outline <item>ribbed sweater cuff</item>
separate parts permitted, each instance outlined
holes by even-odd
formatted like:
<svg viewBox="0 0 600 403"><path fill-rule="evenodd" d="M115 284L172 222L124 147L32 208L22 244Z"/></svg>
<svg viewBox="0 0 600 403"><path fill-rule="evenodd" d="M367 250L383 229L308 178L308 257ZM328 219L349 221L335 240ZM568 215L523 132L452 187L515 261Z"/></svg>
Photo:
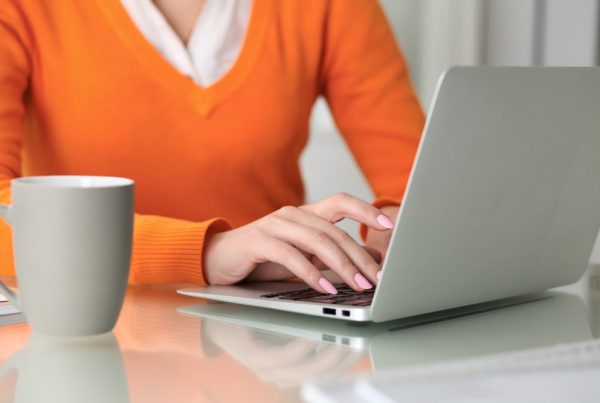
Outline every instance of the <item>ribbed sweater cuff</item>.
<svg viewBox="0 0 600 403"><path fill-rule="evenodd" d="M210 230L211 233L225 231L232 227L223 219L217 218L202 222L194 222L164 217L154 216L136 215L131 270L129 278L130 283L138 284L143 283L187 283L206 284L203 273L202 263L205 237Z"/></svg>
<svg viewBox="0 0 600 403"><path fill-rule="evenodd" d="M401 202L401 198L387 197L381 197L373 201L372 205L378 208L381 208L387 206L399 206ZM360 236L363 241L366 242L366 237L368 229L367 225L361 224L359 231Z"/></svg>

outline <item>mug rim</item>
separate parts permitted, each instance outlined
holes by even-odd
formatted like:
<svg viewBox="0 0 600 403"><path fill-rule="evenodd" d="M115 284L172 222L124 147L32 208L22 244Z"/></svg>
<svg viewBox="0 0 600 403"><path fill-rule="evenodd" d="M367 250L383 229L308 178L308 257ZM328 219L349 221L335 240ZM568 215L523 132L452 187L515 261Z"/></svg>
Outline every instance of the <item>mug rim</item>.
<svg viewBox="0 0 600 403"><path fill-rule="evenodd" d="M36 188L45 187L50 188L83 189L106 188L112 188L132 186L135 182L131 179L122 177L110 176L78 175L50 175L46 176L28 176L16 178L12 180L12 184L22 186Z"/></svg>

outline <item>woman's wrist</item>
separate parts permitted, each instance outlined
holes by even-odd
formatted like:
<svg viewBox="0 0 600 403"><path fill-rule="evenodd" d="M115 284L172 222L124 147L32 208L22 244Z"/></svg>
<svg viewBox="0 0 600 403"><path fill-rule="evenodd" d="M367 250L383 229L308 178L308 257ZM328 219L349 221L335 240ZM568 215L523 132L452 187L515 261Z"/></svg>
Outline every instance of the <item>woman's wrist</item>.
<svg viewBox="0 0 600 403"><path fill-rule="evenodd" d="M205 241L203 257L203 265L202 265L204 277L207 284L223 284L219 277L218 263L221 258L218 257L220 253L219 251L224 233L213 233L208 235Z"/></svg>
<svg viewBox="0 0 600 403"><path fill-rule="evenodd" d="M222 263L223 249L227 250L227 247L223 245L228 234L234 231L228 226L227 228L221 227L216 227L210 226L205 234L201 259L202 259L202 270L204 279L207 284L226 284L220 274L224 272L219 267Z"/></svg>

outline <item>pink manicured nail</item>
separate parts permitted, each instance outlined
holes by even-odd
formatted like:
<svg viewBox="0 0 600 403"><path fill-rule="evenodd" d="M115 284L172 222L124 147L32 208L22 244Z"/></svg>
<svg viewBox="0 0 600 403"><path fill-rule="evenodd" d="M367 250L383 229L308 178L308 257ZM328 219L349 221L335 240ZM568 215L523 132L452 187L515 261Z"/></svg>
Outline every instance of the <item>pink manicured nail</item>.
<svg viewBox="0 0 600 403"><path fill-rule="evenodd" d="M322 278L319 280L319 284L330 294L334 294L334 295L338 293L337 289L326 279L324 278Z"/></svg>
<svg viewBox="0 0 600 403"><path fill-rule="evenodd" d="M368 282L366 278L359 273L357 273L354 277L354 279L359 286L364 289L371 289L373 286Z"/></svg>
<svg viewBox="0 0 600 403"><path fill-rule="evenodd" d="M392 221L388 216L384 214L381 214L377 216L377 219L378 223L387 229L391 229L394 227L394 223Z"/></svg>
<svg viewBox="0 0 600 403"><path fill-rule="evenodd" d="M382 272L380 269L376 274L376 276L379 282L381 280Z"/></svg>

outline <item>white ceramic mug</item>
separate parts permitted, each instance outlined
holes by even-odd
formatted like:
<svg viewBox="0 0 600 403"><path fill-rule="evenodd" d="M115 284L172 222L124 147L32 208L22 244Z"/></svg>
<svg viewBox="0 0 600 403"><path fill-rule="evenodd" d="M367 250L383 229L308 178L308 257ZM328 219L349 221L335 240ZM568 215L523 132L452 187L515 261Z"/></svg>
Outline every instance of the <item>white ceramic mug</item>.
<svg viewBox="0 0 600 403"><path fill-rule="evenodd" d="M44 334L60 336L80 336L104 333L113 329L121 308L128 278L132 243L134 184L130 179L111 177L79 176L41 176L20 178L12 181L12 206L0 205L0 214L12 227L14 253L19 295L13 292L0 282L0 293L4 293L15 305L23 311L33 331Z"/></svg>

